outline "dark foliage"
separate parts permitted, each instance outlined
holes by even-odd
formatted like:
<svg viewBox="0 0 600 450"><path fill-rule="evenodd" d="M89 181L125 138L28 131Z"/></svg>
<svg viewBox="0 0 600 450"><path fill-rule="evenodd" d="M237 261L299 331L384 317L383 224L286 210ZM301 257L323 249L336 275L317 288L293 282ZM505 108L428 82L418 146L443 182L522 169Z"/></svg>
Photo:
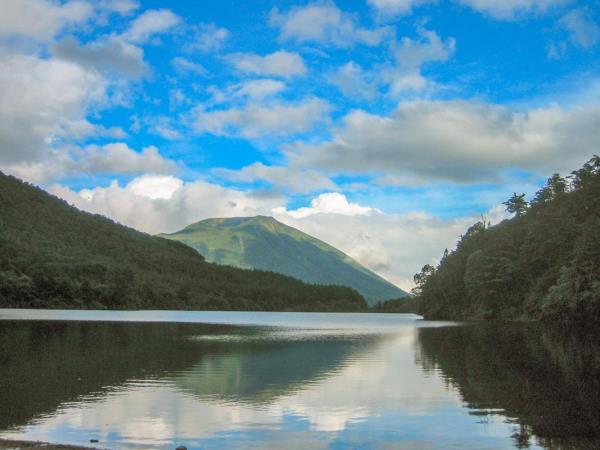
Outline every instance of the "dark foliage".
<svg viewBox="0 0 600 450"><path fill-rule="evenodd" d="M566 180L557 174L552 176L527 207L523 198L515 194L506 204L515 217L492 227L484 220L473 225L459 241L455 250L445 254L437 268L426 266L414 277L417 284L415 292L420 301L420 312L429 318L454 319L487 318L492 319L512 318L600 322L600 158L595 156L580 169L573 172Z"/></svg>
<svg viewBox="0 0 600 450"><path fill-rule="evenodd" d="M396 299L387 300L376 304L371 308L371 312L384 313L418 313L419 309L418 298L414 296L409 296Z"/></svg>
<svg viewBox="0 0 600 450"><path fill-rule="evenodd" d="M195 250L181 243L148 235L120 225L102 216L84 213L39 189L0 172L0 307L39 308L254 310L279 311L354 311L366 309L366 301L355 291L347 287L310 285L290 277L264 271L244 270L207 263Z"/></svg>
<svg viewBox="0 0 600 450"><path fill-rule="evenodd" d="M530 449L536 440L541 447L549 449L600 449L600 336L596 327L554 325L548 326L538 323L491 323L466 326L426 328L418 328L418 345L421 351L420 359L425 370L436 373L441 370L447 383L459 392L473 414L477 413L484 422L499 409L514 426L515 448Z"/></svg>

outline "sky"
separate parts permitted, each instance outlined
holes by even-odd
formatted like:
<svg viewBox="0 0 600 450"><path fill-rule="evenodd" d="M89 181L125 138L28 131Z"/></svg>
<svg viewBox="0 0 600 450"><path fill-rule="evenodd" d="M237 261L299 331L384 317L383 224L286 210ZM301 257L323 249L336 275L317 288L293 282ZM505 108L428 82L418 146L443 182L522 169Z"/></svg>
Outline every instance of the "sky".
<svg viewBox="0 0 600 450"><path fill-rule="evenodd" d="M494 223L507 217L501 203L514 192L532 195L554 171L567 175L600 150L600 0L360 0L332 1L206 0L201 2L137 0L2 0L0 7L0 170L38 185L83 210L99 213L146 233L173 232L193 222L212 217L268 215L328 242L404 289L412 287L412 275L453 246L467 227L484 216Z"/></svg>

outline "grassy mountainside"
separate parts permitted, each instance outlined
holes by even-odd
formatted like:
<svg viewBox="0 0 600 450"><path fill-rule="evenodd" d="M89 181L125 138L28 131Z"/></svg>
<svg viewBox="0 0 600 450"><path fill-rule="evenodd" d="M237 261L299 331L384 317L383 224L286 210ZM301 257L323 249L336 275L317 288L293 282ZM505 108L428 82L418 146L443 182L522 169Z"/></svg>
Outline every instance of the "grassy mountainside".
<svg viewBox="0 0 600 450"><path fill-rule="evenodd" d="M120 225L102 216L84 213L42 190L0 173L0 307L100 308L125 309L183 309L349 311L367 308L364 299L355 291L346 287L308 285L290 277L264 271L244 270L207 263L196 251L181 243L148 235Z"/></svg>
<svg viewBox="0 0 600 450"><path fill-rule="evenodd" d="M163 234L159 236L182 242L195 249L210 262L244 268L252 268L277 272L297 278L310 283L342 285L354 288L365 297L371 305L379 301L405 296L406 293L356 262L351 258L333 247L298 230L283 224L270 217L257 216L243 218L209 219L195 223L173 234Z"/></svg>
<svg viewBox="0 0 600 450"><path fill-rule="evenodd" d="M426 265L415 278L420 305L420 312L429 318L453 319L468 318L516 318L600 322L600 158L596 156L565 179L556 173L528 204L522 195L515 195L505 203L507 210L516 213L515 217L492 227L482 221L473 225L461 239L453 252L445 253L438 267Z"/></svg>

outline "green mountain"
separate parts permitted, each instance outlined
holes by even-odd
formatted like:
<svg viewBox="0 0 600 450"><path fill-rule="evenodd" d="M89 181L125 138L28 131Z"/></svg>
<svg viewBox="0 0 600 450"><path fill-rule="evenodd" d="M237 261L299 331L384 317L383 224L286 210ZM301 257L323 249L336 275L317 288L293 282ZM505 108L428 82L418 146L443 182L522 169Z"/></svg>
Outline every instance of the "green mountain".
<svg viewBox="0 0 600 450"><path fill-rule="evenodd" d="M445 252L437 268L427 265L416 275L419 309L426 318L439 319L470 319L477 318L500 319L536 319L600 323L600 157L596 156L565 179L555 173L528 204L523 195L514 194L506 203L507 211L516 213L513 218L491 227L484 221L472 225L461 238L453 252Z"/></svg>
<svg viewBox="0 0 600 450"><path fill-rule="evenodd" d="M367 269L345 254L333 247L292 227L285 225L270 217L257 216L251 217L204 220L190 225L182 230L172 234L161 234L160 236L182 242L193 248L205 257L207 261L243 268L252 268L277 272L294 277L309 283L342 285L352 287L364 296L370 305L380 301L406 296L406 293L371 271Z"/></svg>
<svg viewBox="0 0 600 450"><path fill-rule="evenodd" d="M308 311L349 311L364 310L367 306L360 294L347 287L310 285L293 278L270 272L247 270L207 263L201 255L182 243L148 235L118 224L102 216L84 213L42 190L0 172L0 307L147 309L267 310Z"/></svg>

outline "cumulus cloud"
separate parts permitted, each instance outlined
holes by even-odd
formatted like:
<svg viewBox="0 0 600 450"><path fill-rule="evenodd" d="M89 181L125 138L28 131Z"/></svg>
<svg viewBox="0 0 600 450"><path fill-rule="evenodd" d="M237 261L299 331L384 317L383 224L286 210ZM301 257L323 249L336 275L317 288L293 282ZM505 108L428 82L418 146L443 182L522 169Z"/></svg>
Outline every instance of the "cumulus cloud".
<svg viewBox="0 0 600 450"><path fill-rule="evenodd" d="M456 43L453 38L443 39L434 31L421 28L417 30L419 35L417 39L405 37L392 45L392 52L394 56L395 63L382 68L381 78L390 86L390 95L398 95L408 91L420 91L432 86L432 82L424 77L421 72L423 66L429 63L446 61L454 54Z"/></svg>
<svg viewBox="0 0 600 450"><path fill-rule="evenodd" d="M275 212L279 214L284 214L296 219L308 217L317 214L333 214L347 216L366 215L380 211L374 208L359 205L348 201L345 195L335 192L321 193L311 201L310 207L302 207L295 210L287 210L283 208L279 208Z"/></svg>
<svg viewBox="0 0 600 450"><path fill-rule="evenodd" d="M458 2L475 10L497 19L510 20L520 17L525 14L532 13L543 13L552 8L569 3L572 0L458 0Z"/></svg>
<svg viewBox="0 0 600 450"><path fill-rule="evenodd" d="M72 62L15 54L3 54L0 60L0 164L18 163L39 158L58 135L62 133L64 124L83 119L89 106L105 102L107 86L106 80L96 72L91 72Z"/></svg>
<svg viewBox="0 0 600 450"><path fill-rule="evenodd" d="M200 181L186 183L174 177L165 176L146 175L133 180L125 186L121 186L115 181L107 187L97 187L76 192L64 186L54 185L50 187L49 191L83 210L108 216L121 223L149 233L174 232L192 223L206 218L221 217L253 216L259 214L269 214L272 209L284 201L279 197L266 198Z"/></svg>
<svg viewBox="0 0 600 450"><path fill-rule="evenodd" d="M167 9L162 9L158 10L148 10L133 20L128 30L121 36L126 40L134 43L143 44L153 35L167 32L177 25L181 23L181 19L171 11Z"/></svg>
<svg viewBox="0 0 600 450"><path fill-rule="evenodd" d="M2 12L0 16L0 36L22 37L45 41L52 38L66 27L87 21L93 13L93 9L89 3L76 0L60 3L44 0L2 0Z"/></svg>
<svg viewBox="0 0 600 450"><path fill-rule="evenodd" d="M257 75L276 76L287 78L304 75L307 71L306 67L302 58L299 54L285 51L277 51L270 54L263 56L251 53L240 53L229 55L228 59L238 71Z"/></svg>
<svg viewBox="0 0 600 450"><path fill-rule="evenodd" d="M410 290L414 285L411 277L426 263L436 264L445 248L452 249L468 227L480 219L476 217L466 217L444 220L434 216L418 212L406 214L385 214L375 209L350 203L339 193L334 199L315 205L313 200L311 207L292 210L281 208L274 211L274 216L280 221L297 228L326 242L341 250L359 262L405 290ZM500 209L494 208L487 216L495 223L506 217Z"/></svg>
<svg viewBox="0 0 600 450"><path fill-rule="evenodd" d="M276 8L271 11L270 24L280 29L280 39L284 41L292 40L298 42L315 42L343 47L350 46L355 43L360 43L371 46L379 46L392 31L385 27L373 29L361 28L353 16L340 10L333 2L325 1L294 7L283 13Z"/></svg>
<svg viewBox="0 0 600 450"><path fill-rule="evenodd" d="M78 120L73 120L63 124L62 129L66 135L75 140L83 140L90 137L103 137L117 139L123 139L127 137L127 133L120 127L106 127L102 125L92 123L85 119Z"/></svg>
<svg viewBox="0 0 600 450"><path fill-rule="evenodd" d="M237 183L252 183L258 181L264 181L275 187L280 188L295 194L304 194L325 189L335 189L335 184L324 174L314 171L300 171L292 168L281 166L269 166L257 162L238 170L226 169L216 169L212 172L218 176Z"/></svg>
<svg viewBox="0 0 600 450"><path fill-rule="evenodd" d="M373 73L365 70L359 65L352 60L337 69L335 72L331 73L327 76L328 81L339 89L345 96L370 100L375 98L378 93L378 81Z"/></svg>
<svg viewBox="0 0 600 450"><path fill-rule="evenodd" d="M76 164L76 170L80 172L89 173L153 173L158 174L175 172L177 167L174 162L161 156L157 148L153 146L145 147L139 152L137 152L124 143L112 143L101 146L91 145L80 152L80 156Z"/></svg>
<svg viewBox="0 0 600 450"><path fill-rule="evenodd" d="M110 38L92 42L82 46L74 37L69 37L52 46L52 52L56 57L76 63L82 66L90 68L104 72L120 74L134 79L139 78L149 73L149 68L144 61L144 53L142 49L117 38Z"/></svg>
<svg viewBox="0 0 600 450"><path fill-rule="evenodd" d="M590 105L567 110L557 106L535 109L524 112L516 112L506 107L492 104L462 101L414 101L401 103L392 115L383 116L356 110L346 115L340 128L334 131L332 139L317 145L300 143L285 147L292 165L323 169L336 172L403 174L423 178L462 181L489 181L497 177L504 170L515 168L534 170L571 169L579 165L595 152L600 141L600 106Z"/></svg>
<svg viewBox="0 0 600 450"><path fill-rule="evenodd" d="M193 113L193 127L197 133L208 133L221 136L236 136L251 139L266 137L288 136L308 131L318 124L326 121L331 106L325 101L314 97L309 97L298 101L290 102L279 100L273 100L266 103L251 101L240 107L207 110L200 106Z"/></svg>
<svg viewBox="0 0 600 450"><path fill-rule="evenodd" d="M437 84L422 74L423 68L432 63L447 61L455 52L456 43L454 38L443 39L434 31L419 27L416 38L403 37L399 40L393 40L390 45L391 61L376 66L370 69L365 69L352 60L326 76L327 80L334 85L346 96L370 100L376 97L381 89L385 88L390 96L395 97L438 88Z"/></svg>
<svg viewBox="0 0 600 450"><path fill-rule="evenodd" d="M143 148L140 152L136 151L123 143L112 143L101 146L95 145L89 145L83 148L75 147L48 150L41 159L5 165L1 168L22 179L36 183L42 183L62 177L86 174L140 174L144 173L169 174L177 171L177 163L160 155L157 148L153 146Z"/></svg>

